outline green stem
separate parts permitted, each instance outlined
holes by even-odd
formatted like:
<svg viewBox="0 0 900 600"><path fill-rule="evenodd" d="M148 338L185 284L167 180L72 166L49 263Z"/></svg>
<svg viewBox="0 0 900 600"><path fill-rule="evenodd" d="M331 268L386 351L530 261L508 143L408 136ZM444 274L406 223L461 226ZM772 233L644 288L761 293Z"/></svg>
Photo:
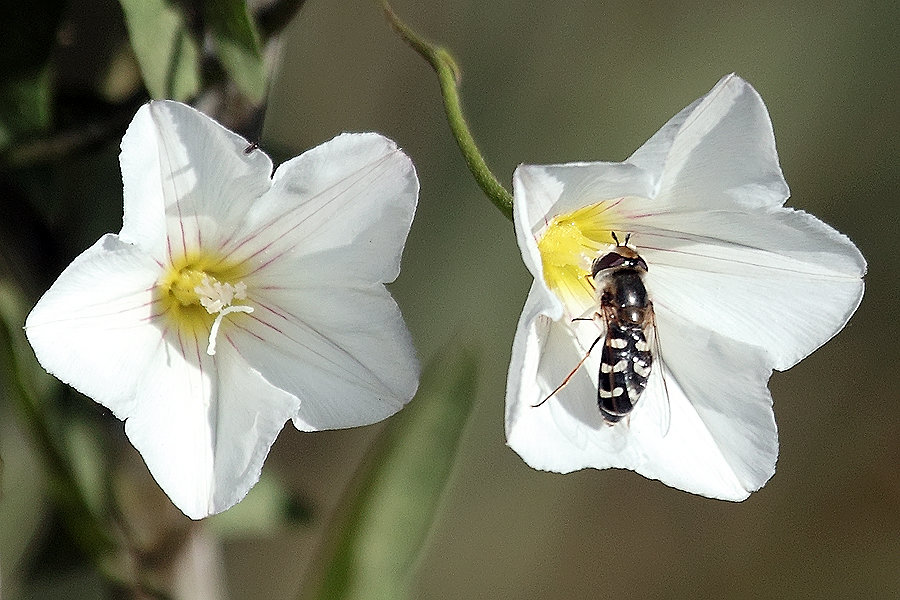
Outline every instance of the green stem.
<svg viewBox="0 0 900 600"><path fill-rule="evenodd" d="M463 116L458 89L460 78L459 68L450 53L445 49L430 43L417 34L398 18L386 0L382 0L382 8L391 25L406 42L431 65L437 74L443 98L445 111L451 130L470 171L478 184L494 205L508 218L512 220L513 197L511 193L503 187L490 170L477 147Z"/></svg>

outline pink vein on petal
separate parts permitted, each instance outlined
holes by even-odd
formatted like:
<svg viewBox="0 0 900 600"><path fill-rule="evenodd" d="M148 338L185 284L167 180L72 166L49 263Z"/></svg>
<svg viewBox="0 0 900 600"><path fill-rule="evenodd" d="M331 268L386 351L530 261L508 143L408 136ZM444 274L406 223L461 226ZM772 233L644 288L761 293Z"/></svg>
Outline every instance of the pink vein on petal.
<svg viewBox="0 0 900 600"><path fill-rule="evenodd" d="M177 189L175 171L172 161L172 150L169 146L169 136L164 134L160 136L161 163L165 163L167 171L161 174L162 184L165 189L168 182L171 187L171 194L177 214L179 231L182 245L181 249L182 255L186 254L188 248L181 204L182 196ZM163 209L165 225L167 249L170 264L174 264L174 255L169 232L167 215L168 211L165 205L166 196L164 188L163 193L164 204ZM200 231L199 219L198 215L194 214L198 236ZM165 133L168 131L160 127L160 131Z"/></svg>
<svg viewBox="0 0 900 600"><path fill-rule="evenodd" d="M116 316L122 316L132 312L140 311L145 308L153 306L159 300L148 300L132 306L124 306L111 311L99 313L93 313L86 315L74 315L70 314L63 317L30 325L30 329L57 323L72 323L82 321L104 320ZM138 318L127 327L139 326L145 321L155 315L150 314ZM152 287L137 293L142 294L151 291ZM105 301L104 305L115 301L116 300Z"/></svg>
<svg viewBox="0 0 900 600"><path fill-rule="evenodd" d="M317 199L331 192L337 191L331 199L296 221L289 222L286 229L278 234L263 246L254 250L251 254L242 260L247 261L251 260L268 249L303 225L307 220L326 207L345 198L351 189L364 181L389 159L400 151L391 151L323 190L314 195L301 205L291 208L286 212L278 216L273 217L270 221L239 242L228 254L233 254L271 228L283 223L291 215L306 209ZM248 275L252 274L262 269L291 251L298 245L293 243L291 246L282 250L275 256L256 266ZM315 231L306 232L306 239ZM357 193L361 192L366 188L360 188ZM345 189L338 189L342 184ZM375 182L377 177L370 179Z"/></svg>
<svg viewBox="0 0 900 600"><path fill-rule="evenodd" d="M310 333L311 337L318 339L357 366L379 384L383 391L390 393L391 388L375 373L341 345L333 340L313 326L301 319L296 315L282 307L274 307L265 303L257 302L259 308ZM324 355L300 340L292 337L279 327L260 316L259 312L254 312L248 316L261 325L283 336L296 345L300 346L338 368L340 372L352 375L351 379L355 379L368 388L371 380L357 376L356 371L347 368L338 362ZM258 335L244 327L238 325L241 329L263 341L263 336Z"/></svg>
<svg viewBox="0 0 900 600"><path fill-rule="evenodd" d="M838 280L854 280L858 278L852 276L839 275L814 272L801 269L774 265L763 265L745 260L738 260L734 258L721 257L710 254L648 245L640 242L639 247L643 249L664 253L701 258L716 262L746 265L776 271L801 275L812 275L818 278L826 278ZM752 250L762 252L769 255L774 255L773 251L748 244L739 243L703 235L670 233L665 230L654 228L650 230L637 229L632 231L640 234L641 238L650 237L688 242L701 243L714 246L731 246L746 250ZM718 272L711 270L707 272ZM695 270L705 270L695 268Z"/></svg>

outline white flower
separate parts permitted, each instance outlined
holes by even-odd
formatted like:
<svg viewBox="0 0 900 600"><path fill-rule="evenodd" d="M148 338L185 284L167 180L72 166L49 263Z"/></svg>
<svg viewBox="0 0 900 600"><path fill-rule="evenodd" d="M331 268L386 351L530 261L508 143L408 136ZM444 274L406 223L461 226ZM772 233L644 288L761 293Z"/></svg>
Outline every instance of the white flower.
<svg viewBox="0 0 900 600"><path fill-rule="evenodd" d="M507 388L506 429L508 443L533 468L567 473L582 468L627 468L683 490L738 502L762 486L773 475L777 453L777 434L767 381L773 369L788 369L832 337L843 327L861 301L866 261L848 238L808 214L781 206L790 194L779 167L770 120L758 92L734 74L722 79L709 94L682 110L624 163L580 163L545 166L519 166L514 176L515 226L524 261L535 279L520 319L513 348ZM553 394L605 330L603 318L588 319L600 311L596 280L591 278L592 261L615 249L612 233L631 235L629 244L648 265L643 281L655 314L656 355L646 388L627 417L611 425L598 409L598 379L602 342L562 388Z"/></svg>
<svg viewBox="0 0 900 600"><path fill-rule="evenodd" d="M269 156L189 106L164 100L141 107L122 141L121 165L124 183L124 220L120 234L107 234L72 262L29 314L25 331L41 364L54 375L104 405L125 421L125 431L162 488L183 512L194 519L225 510L240 500L258 479L265 456L287 418L304 431L356 426L379 421L398 411L414 394L419 377L412 343L396 304L383 285L398 276L401 253L417 203L418 182L412 163L390 140L375 134L345 134L284 163L273 173Z"/></svg>

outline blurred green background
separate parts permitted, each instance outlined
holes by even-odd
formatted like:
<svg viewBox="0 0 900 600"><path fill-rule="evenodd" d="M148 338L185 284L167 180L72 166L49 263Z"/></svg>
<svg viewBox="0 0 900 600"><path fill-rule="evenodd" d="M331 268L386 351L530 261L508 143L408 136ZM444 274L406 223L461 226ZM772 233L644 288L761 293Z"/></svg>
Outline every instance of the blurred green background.
<svg viewBox="0 0 900 600"><path fill-rule="evenodd" d="M396 140L414 160L421 180L420 202L398 281L392 286L425 363L451 342L481 350L478 392L449 488L418 568L413 596L426 599L485 598L894 598L900 596L900 432L898 281L900 257L898 62L900 10L896 2L616 2L491 0L444 2L396 0L393 8L414 29L451 49L463 71L462 98L470 125L489 163L505 185L517 164L624 159L675 113L711 88L721 76L735 71L756 86L770 110L792 206L815 214L853 239L869 262L866 294L858 313L835 339L787 373L775 373L770 383L782 445L777 472L767 486L739 505L697 497L627 472L590 470L564 476L530 470L504 443L503 412L506 371L513 334L530 283L509 222L487 202L466 170L445 122L435 76L427 64L394 35L370 0L309 0L287 30L271 90L260 146L283 159L345 131L378 131ZM276 443L263 471L280 476L311 511L306 522L225 541L219 554L230 599L294 598L306 580L330 515L380 427L303 435L287 426ZM3 494L0 504L0 571L5 583L39 561L34 550L48 530L45 501L30 445L8 411L2 408ZM70 236L60 242L74 256L105 232L119 230L121 213L120 180L115 170L86 179L77 161L53 173L81 196L109 197L91 217L57 213L58 222L71 219ZM53 564L71 574L62 597L97 597L97 583L75 565ZM114 162L117 142L96 151ZM41 597L41 588L22 589L22 597Z"/></svg>

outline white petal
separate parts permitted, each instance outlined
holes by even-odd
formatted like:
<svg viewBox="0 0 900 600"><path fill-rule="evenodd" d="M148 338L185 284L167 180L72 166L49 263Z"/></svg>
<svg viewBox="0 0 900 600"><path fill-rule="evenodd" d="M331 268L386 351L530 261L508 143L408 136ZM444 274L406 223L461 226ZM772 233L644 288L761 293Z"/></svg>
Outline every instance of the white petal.
<svg viewBox="0 0 900 600"><path fill-rule="evenodd" d="M153 288L162 268L137 247L123 242L111 234L105 236L74 260L39 301L26 320L26 334L40 363L49 372L110 409L121 418L132 412L138 386L143 375L141 366L149 362L161 343L162 330L153 325L153 315L159 310L154 305Z"/></svg>
<svg viewBox="0 0 900 600"><path fill-rule="evenodd" d="M690 492L728 500L741 500L764 483L773 473L777 446L771 404L765 382L769 373L760 353L750 348L748 353L734 352L724 339L709 332L692 332L692 344L674 349L676 360L671 363L679 378L668 377L665 389L660 378L653 378L628 420L611 427L604 422L597 407L596 373L599 357L592 355L561 390L540 405L584 356L587 340L574 340L570 324L534 314L540 307L530 297L516 333L508 381L506 430L508 443L531 467L565 473L584 468L626 468ZM665 435L653 420L659 413L653 403L670 401L670 423ZM682 331L666 322L660 334L680 341ZM703 360L719 360L704 370ZM678 384L683 378L688 382L684 389Z"/></svg>
<svg viewBox="0 0 900 600"><path fill-rule="evenodd" d="M513 180L515 197L514 210L522 212L521 224L524 230L536 233L544 227L547 221L557 215L569 213L579 208L606 200L627 196L651 197L655 189L655 177L653 173L629 163L591 162L577 163L554 165L520 165L514 173Z"/></svg>
<svg viewBox="0 0 900 600"><path fill-rule="evenodd" d="M160 261L167 257L179 256L204 244L208 248L228 238L255 200L268 190L271 184L272 162L262 151L256 150L246 155L247 141L191 107L172 101L154 101L140 108L123 138L120 159L123 176L125 202L122 239L140 246Z"/></svg>
<svg viewBox="0 0 900 600"><path fill-rule="evenodd" d="M533 292L538 288L536 283L530 292L516 331L508 375L506 401L506 441L532 468L565 473L591 466L602 468L612 466L612 462L603 460L602 456L592 457L589 449L591 437L597 444L606 443L610 461L614 452L623 448L611 435L612 430L605 427L596 405L596 390L586 367L578 370L564 387L548 400L548 396L565 378L584 356L584 351L578 348L569 328L561 321L554 321L541 312L545 302ZM579 418L555 418L555 405L561 402L580 408ZM587 398L593 406L580 402Z"/></svg>
<svg viewBox="0 0 900 600"><path fill-rule="evenodd" d="M709 212L657 215L632 222L633 241L650 267L645 282L656 308L666 308L703 327L707 327L735 340L763 348L771 357L772 365L779 370L789 368L828 340L844 326L861 301L866 264L861 254L849 240L811 215L787 209L778 209L761 214L744 212Z"/></svg>
<svg viewBox="0 0 900 600"><path fill-rule="evenodd" d="M295 397L272 386L247 364L233 347L223 344L214 358L205 353L206 339L170 339L143 369L145 377L139 389L134 412L126 417L126 432L131 442L140 452L159 485L185 514L196 519L223 511L238 502L258 480L263 462L279 431L297 408L299 402Z"/></svg>
<svg viewBox="0 0 900 600"><path fill-rule="evenodd" d="M681 394L686 397L702 426L706 430L744 490L748 493L759 489L774 473L778 449L777 435L771 397L766 385L771 373L768 356L759 349L734 342L714 331L703 329L682 319L680 315L661 309L657 313L662 359L671 377L667 378L675 413ZM706 436L700 432L686 431L684 444L691 444L690 439L702 439ZM668 483L667 474L661 471L658 475L649 475ZM667 434L663 439L665 444L674 443ZM697 448L696 456L709 451ZM702 472L691 476L702 480Z"/></svg>
<svg viewBox="0 0 900 600"><path fill-rule="evenodd" d="M544 167L521 165L515 169L513 178L514 201L513 208L515 229L518 243L526 266L537 281L544 282L541 256L537 244L542 228L554 215L553 211L563 191L563 183L549 174Z"/></svg>
<svg viewBox="0 0 900 600"><path fill-rule="evenodd" d="M241 326L230 329L224 323L222 332L270 383L297 396L302 401L293 421L300 430L315 430L357 426L379 421L395 413L413 397L418 383L418 365L411 339L396 304L381 284L364 287L324 287L267 289L263 295L254 297L255 311L235 323Z"/></svg>
<svg viewBox="0 0 900 600"><path fill-rule="evenodd" d="M418 182L412 162L393 142L376 133L342 135L282 164L276 171L271 191L255 205L247 217L247 225L236 238L237 244L230 250L234 258L254 261L269 266L286 258L288 263L279 267L289 272L294 269L291 258L327 253L331 258L341 260L333 276L353 281L390 283L398 276L402 250L415 210L418 194Z"/></svg>
<svg viewBox="0 0 900 600"><path fill-rule="evenodd" d="M659 212L672 207L683 209L745 209L781 206L790 194L779 165L772 126L765 106L759 94L745 81L734 74L724 78L704 97L679 113L626 161L659 176L657 192L646 196L655 199L654 211Z"/></svg>

